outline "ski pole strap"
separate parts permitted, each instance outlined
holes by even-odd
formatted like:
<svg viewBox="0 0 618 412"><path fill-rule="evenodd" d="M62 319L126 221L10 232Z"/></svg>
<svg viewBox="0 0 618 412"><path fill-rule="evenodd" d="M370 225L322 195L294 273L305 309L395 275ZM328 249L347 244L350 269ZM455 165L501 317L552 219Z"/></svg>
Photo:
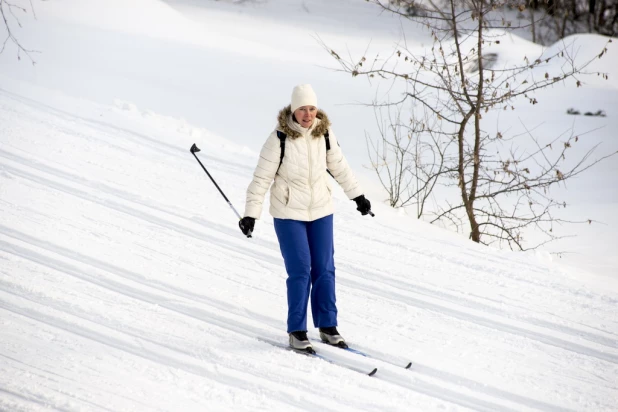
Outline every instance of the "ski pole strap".
<svg viewBox="0 0 618 412"><path fill-rule="evenodd" d="M240 221L242 219L240 215L234 207L231 202L228 201L228 204L234 212ZM248 237L250 237L249 235Z"/></svg>

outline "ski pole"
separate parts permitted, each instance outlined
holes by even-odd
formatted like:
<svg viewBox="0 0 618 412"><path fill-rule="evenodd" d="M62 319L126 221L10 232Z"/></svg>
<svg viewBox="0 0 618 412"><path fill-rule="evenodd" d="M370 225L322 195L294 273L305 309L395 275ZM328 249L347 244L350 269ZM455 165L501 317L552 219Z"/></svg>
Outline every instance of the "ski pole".
<svg viewBox="0 0 618 412"><path fill-rule="evenodd" d="M194 142L190 150L202 168L211 180L220 193L239 219L240 220L242 219L240 215L226 196L214 179L210 174L202 163L197 156L196 153L200 151ZM248 238L252 238L250 231L247 235Z"/></svg>

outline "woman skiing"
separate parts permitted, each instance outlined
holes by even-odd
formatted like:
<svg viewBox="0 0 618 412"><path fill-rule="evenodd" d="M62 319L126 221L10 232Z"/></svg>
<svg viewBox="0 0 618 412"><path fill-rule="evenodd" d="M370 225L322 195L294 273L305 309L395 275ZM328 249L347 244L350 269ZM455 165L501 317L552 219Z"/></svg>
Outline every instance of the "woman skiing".
<svg viewBox="0 0 618 412"><path fill-rule="evenodd" d="M274 218L274 225L288 276L286 283L288 308L287 329L291 348L313 353L313 349L307 337L307 307L310 296L313 322L319 330L321 339L332 345L347 347L346 343L337 330L337 313L335 291L335 276L333 234L333 214L334 210L328 172L332 175L348 197L356 202L358 211L365 215L372 212L370 202L365 197L338 144L337 139L330 128L331 124L325 113L317 108L317 97L311 86L307 84L296 86L293 90L290 104L279 112L277 125L264 144L252 181L247 190L245 214L238 224L245 235L250 235L254 228L255 220L260 218L265 195L270 187L270 213Z"/></svg>

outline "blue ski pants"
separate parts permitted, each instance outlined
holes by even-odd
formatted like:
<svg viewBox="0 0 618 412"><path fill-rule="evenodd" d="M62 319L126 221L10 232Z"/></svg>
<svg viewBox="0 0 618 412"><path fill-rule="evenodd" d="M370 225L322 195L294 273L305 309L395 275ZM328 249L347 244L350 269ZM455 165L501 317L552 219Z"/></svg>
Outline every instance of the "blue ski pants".
<svg viewBox="0 0 618 412"><path fill-rule="evenodd" d="M319 328L337 326L337 314L335 290L335 275L333 229L333 214L310 222L274 218L274 225L288 276L286 283L288 307L287 332L307 331L307 309L309 297L311 298L311 307L314 326Z"/></svg>

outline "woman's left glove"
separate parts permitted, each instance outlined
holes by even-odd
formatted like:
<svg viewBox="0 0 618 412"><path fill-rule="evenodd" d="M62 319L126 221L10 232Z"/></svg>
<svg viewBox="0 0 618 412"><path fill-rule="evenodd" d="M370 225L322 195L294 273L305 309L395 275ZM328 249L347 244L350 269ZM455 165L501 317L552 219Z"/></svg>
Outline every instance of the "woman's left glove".
<svg viewBox="0 0 618 412"><path fill-rule="evenodd" d="M249 217L247 216L242 218L239 222L239 226L243 234L247 236L247 237L251 237L251 235L253 231L255 223L255 218Z"/></svg>
<svg viewBox="0 0 618 412"><path fill-rule="evenodd" d="M371 205L370 200L366 199L364 195L361 195L353 199L356 202L357 206L357 210L363 215L371 214L373 215L371 212Z"/></svg>

